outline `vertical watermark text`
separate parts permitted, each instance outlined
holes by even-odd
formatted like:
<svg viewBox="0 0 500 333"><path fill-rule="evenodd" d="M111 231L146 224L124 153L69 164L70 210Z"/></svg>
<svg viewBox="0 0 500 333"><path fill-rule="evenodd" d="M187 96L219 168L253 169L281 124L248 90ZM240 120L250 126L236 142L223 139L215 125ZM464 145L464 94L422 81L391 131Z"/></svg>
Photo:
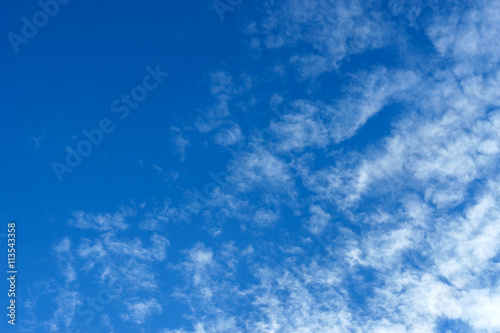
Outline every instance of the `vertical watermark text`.
<svg viewBox="0 0 500 333"><path fill-rule="evenodd" d="M7 272L9 284L8 296L9 298L9 305L7 308L8 312L7 315L10 320L8 320L8 324L15 325L16 317L16 277L17 273L16 260L16 223L13 221L8 223L8 228L7 232L8 240L8 249L7 262L8 268Z"/></svg>

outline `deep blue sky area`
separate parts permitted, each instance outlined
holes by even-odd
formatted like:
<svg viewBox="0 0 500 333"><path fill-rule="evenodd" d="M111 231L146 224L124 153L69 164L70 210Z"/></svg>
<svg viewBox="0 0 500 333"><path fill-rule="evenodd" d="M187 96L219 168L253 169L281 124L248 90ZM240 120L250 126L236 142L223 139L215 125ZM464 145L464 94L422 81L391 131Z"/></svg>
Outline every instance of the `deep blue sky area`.
<svg viewBox="0 0 500 333"><path fill-rule="evenodd" d="M7 278L8 222L16 220L16 318L10 322L7 314L9 282L3 277L0 284L1 332L134 332L179 333L260 332L499 332L500 276L500 180L498 170L500 151L500 46L500 3L493 1L306 1L284 0L264 2L245 0L187 1L8 1L4 1L0 15L0 53L2 85L0 92L0 246L3 274Z"/></svg>

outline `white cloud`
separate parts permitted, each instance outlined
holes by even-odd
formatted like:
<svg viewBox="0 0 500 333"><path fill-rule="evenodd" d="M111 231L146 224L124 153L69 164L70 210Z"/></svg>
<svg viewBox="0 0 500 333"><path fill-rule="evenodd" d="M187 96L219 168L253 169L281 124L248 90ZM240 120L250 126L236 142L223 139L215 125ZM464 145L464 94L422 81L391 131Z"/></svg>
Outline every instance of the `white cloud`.
<svg viewBox="0 0 500 333"><path fill-rule="evenodd" d="M221 129L218 133L214 135L213 140L216 143L222 146L231 146L236 144L244 139L244 137L238 124L232 124L230 128L225 129Z"/></svg>
<svg viewBox="0 0 500 333"><path fill-rule="evenodd" d="M115 240L112 235L106 234L104 237L104 243L108 251L112 253L132 257L146 261L164 261L166 248L169 244L167 239L155 233L151 238L152 247L148 248L142 247L142 243L139 239L135 239L132 241L125 241Z"/></svg>
<svg viewBox="0 0 500 333"><path fill-rule="evenodd" d="M275 133L279 141L278 148L284 151L301 151L307 147L324 147L330 143L329 134L326 126L321 118L321 114L325 113L316 106L311 105L304 101L298 101L292 104L297 111L284 115L279 121L271 123L270 127Z"/></svg>
<svg viewBox="0 0 500 333"><path fill-rule="evenodd" d="M97 215L82 213L76 214L77 218L69 223L81 228L91 228L102 232L100 236L94 239L81 238L78 245L73 245L75 241L65 238L53 247L55 253L61 264L62 271L66 278L66 285L62 296L57 299L57 308L54 314L55 319L50 322L43 322L39 324L51 331L60 331L62 327L68 327L73 323L76 306L82 303L81 299L89 298L79 292L80 285L75 283L77 270L82 278L78 280L89 279L100 288L112 288L120 290L114 299L122 300L128 311L122 314L122 319L140 325L149 317L162 312L162 306L153 295L157 294L159 289L157 272L155 272L155 264L166 260L166 250L170 242L160 234L152 233L149 239L149 246L144 246L142 237L137 236L132 239L117 235L113 231L123 229L125 216L136 214L131 210L124 210L114 214L101 214ZM105 327L113 329L110 319L105 316L102 323Z"/></svg>
<svg viewBox="0 0 500 333"><path fill-rule="evenodd" d="M128 226L125 222L125 219L129 217L135 216L136 213L134 209L128 208L123 208L113 214L108 213L98 214L86 213L82 211L77 211L73 213L73 218L69 220L70 225L83 229L92 229L100 231L107 231L124 230L128 228Z"/></svg>
<svg viewBox="0 0 500 333"><path fill-rule="evenodd" d="M126 301L123 303L127 306L128 313L121 315L122 319L126 321L131 321L138 325L143 324L145 320L149 317L153 315L161 314L163 310L161 306L156 299L150 297L150 299L138 301Z"/></svg>
<svg viewBox="0 0 500 333"><path fill-rule="evenodd" d="M171 133L171 139L170 141L172 145L171 149L174 155L180 155L180 159L181 161L185 161L185 154L187 149L190 145L190 142L188 138L184 135L180 129L174 126L173 125L170 129Z"/></svg>
<svg viewBox="0 0 500 333"><path fill-rule="evenodd" d="M290 57L290 62L299 72L303 78L315 77L323 73L337 69L347 56L368 50L380 48L390 43L392 34L391 27L381 14L381 9L366 2L354 1L339 1L333 2L322 0L313 0L305 1L290 0L271 3L268 7L266 20L253 25L245 32L253 36L252 42L253 46L262 44L271 49L282 48L287 48L295 54ZM312 50L300 52L293 48L303 42L311 46Z"/></svg>
<svg viewBox="0 0 500 333"><path fill-rule="evenodd" d="M166 249L169 245L169 241L164 237L157 234L153 234L150 239L150 247L143 247L142 242L139 238L131 239L121 238L109 233L104 233L101 238L93 241L88 239L81 239L81 243L76 252L82 262L82 269L88 273L96 274L99 278L100 283L107 285L111 281L116 280L127 286L127 290L132 292L140 290L144 291L153 291L158 289L158 284L157 275L153 273L152 263L159 262L166 260Z"/></svg>
<svg viewBox="0 0 500 333"><path fill-rule="evenodd" d="M63 238L60 243L53 246L53 248L62 270L62 274L66 277L66 283L72 282L78 279L74 268L74 261L73 252L71 249L72 244L69 238Z"/></svg>
<svg viewBox="0 0 500 333"><path fill-rule="evenodd" d="M254 220L256 225L262 227L267 227L271 226L278 220L279 216L274 212L268 209L259 209L256 213L255 211Z"/></svg>
<svg viewBox="0 0 500 333"><path fill-rule="evenodd" d="M231 182L235 185L238 191L246 192L257 187L271 187L278 189L289 188L293 182L289 168L284 161L261 146L254 145L254 150L247 152L243 152L239 155L238 159L234 161L230 167L231 174L230 178Z"/></svg>
<svg viewBox="0 0 500 333"><path fill-rule="evenodd" d="M313 148L323 148L331 144L341 142L355 135L360 128L373 116L379 112L386 106L397 101L401 101L408 96L409 92L419 81L418 75L411 71L396 70L396 71L379 68L369 73L362 72L357 74L350 84L346 86L344 96L333 104L328 104L304 100L300 100L292 102L293 111L282 116L279 121L273 123L269 126L276 134L278 141L277 147L279 151L292 151L299 152L308 147Z"/></svg>
<svg viewBox="0 0 500 333"><path fill-rule="evenodd" d="M331 215L325 212L320 206L316 205L311 205L309 209L311 216L307 222L307 227L311 233L316 234L320 234L325 228L331 220Z"/></svg>
<svg viewBox="0 0 500 333"><path fill-rule="evenodd" d="M224 71L215 72L210 74L210 92L215 100L215 104L202 113L200 117L196 122L196 126L199 132L204 133L210 132L212 131L224 123L225 119L231 115L229 107L229 103L235 93L236 88L235 88L232 75Z"/></svg>
<svg viewBox="0 0 500 333"><path fill-rule="evenodd" d="M55 298L55 301L57 305L57 309L53 312L53 318L48 322L41 323L51 332L60 332L61 330L65 330L69 328L75 315L76 310L77 306L81 304L80 296L78 292L71 291L67 290L61 290Z"/></svg>

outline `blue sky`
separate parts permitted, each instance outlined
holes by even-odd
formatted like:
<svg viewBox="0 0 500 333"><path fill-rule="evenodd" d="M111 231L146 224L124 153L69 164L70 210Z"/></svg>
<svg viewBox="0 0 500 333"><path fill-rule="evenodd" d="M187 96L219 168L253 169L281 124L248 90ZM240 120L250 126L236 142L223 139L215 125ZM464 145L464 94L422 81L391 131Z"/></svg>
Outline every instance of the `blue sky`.
<svg viewBox="0 0 500 333"><path fill-rule="evenodd" d="M2 332L155 332L162 333L275 332L500 332L500 177L500 71L500 3L493 1L365 1L289 0L262 2L246 0L117 2L43 0L5 3L1 15L2 100L0 221L17 220L18 303L16 328L1 320ZM0 287L9 290L5 279Z"/></svg>

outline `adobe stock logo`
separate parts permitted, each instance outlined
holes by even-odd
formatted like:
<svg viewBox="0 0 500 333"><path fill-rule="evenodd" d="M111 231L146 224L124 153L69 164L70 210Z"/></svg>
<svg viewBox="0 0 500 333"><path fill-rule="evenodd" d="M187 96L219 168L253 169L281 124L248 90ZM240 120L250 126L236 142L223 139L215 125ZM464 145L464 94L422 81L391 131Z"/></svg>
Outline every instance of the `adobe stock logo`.
<svg viewBox="0 0 500 333"><path fill-rule="evenodd" d="M85 138L78 142L75 149L68 145L65 148L67 154L65 160L66 164L54 160L51 164L52 168L60 183L63 181L63 175L71 172L82 163L84 157L88 156L93 152L94 148L98 146L103 142L104 134L111 134L116 128L111 118L102 118L99 122L97 128L89 130L85 129L81 132ZM155 69L149 66L146 67L147 74L143 77L141 84L135 86L131 89L130 94L122 93L120 97L112 101L110 108L113 113L119 114L118 118L123 121L130 115L130 110L138 107L140 102L144 101L148 97L148 92L156 89L165 77L169 76L169 73L160 71L160 65L156 65Z"/></svg>
<svg viewBox="0 0 500 333"><path fill-rule="evenodd" d="M16 54L19 52L19 45L24 44L28 44L29 40L35 37L38 33L40 28L42 28L48 24L49 20L58 14L60 5L68 4L71 0L49 0L45 1L41 0L37 2L41 9L34 14L30 21L25 15L21 19L23 25L21 29L21 35L12 32L8 32L7 36L13 49Z"/></svg>
<svg viewBox="0 0 500 333"><path fill-rule="evenodd" d="M228 11L231 12L238 6L241 5L241 4L243 0L225 0L226 2L219 0L214 0L212 4L212 6L218 15L221 22L224 20L224 13Z"/></svg>

